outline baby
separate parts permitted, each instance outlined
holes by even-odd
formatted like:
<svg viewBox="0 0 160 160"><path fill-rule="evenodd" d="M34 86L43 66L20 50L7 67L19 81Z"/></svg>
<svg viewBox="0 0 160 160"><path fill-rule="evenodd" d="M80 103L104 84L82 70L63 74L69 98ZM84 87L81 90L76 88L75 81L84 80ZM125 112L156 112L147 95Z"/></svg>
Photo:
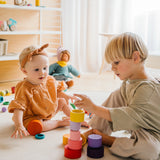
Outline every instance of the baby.
<svg viewBox="0 0 160 160"><path fill-rule="evenodd" d="M63 126L68 126L70 123L68 118L61 120L51 120L52 117L56 115L57 112L62 110L66 116L70 116L71 109L68 103L68 100L71 99L73 100L74 98L70 96L65 94L62 90L66 89L65 83L63 81L57 82L53 77L48 75L49 65L49 60L47 54L43 49L49 46L47 44L38 49L34 46L29 46L23 50L19 57L19 61L21 70L27 77L16 85L15 94L15 99L11 101L11 102L8 108L8 112L13 113L13 120L15 124L15 130L11 137L17 138L18 134L22 138L23 135L27 136L29 135L35 135L43 131L47 131Z"/></svg>

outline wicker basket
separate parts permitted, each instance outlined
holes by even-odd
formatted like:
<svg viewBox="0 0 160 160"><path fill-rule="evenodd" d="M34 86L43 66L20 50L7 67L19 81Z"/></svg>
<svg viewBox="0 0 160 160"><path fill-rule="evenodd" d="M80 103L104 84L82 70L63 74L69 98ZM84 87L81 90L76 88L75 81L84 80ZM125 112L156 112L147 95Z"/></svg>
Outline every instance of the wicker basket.
<svg viewBox="0 0 160 160"><path fill-rule="evenodd" d="M8 44L8 40L6 39L0 39L0 56L5 55L7 55Z"/></svg>

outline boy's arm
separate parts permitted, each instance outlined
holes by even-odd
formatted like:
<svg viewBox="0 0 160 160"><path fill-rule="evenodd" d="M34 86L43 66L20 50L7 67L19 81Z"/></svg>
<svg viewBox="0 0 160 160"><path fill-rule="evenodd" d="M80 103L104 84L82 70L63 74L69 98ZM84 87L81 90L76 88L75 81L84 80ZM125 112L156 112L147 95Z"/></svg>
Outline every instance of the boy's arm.
<svg viewBox="0 0 160 160"><path fill-rule="evenodd" d="M112 120L111 121L111 116L108 108L101 106L99 106L93 103L92 101L88 96L80 94L74 94L74 96L78 97L74 103L77 107L82 108L83 108L87 111L91 113L93 113L100 117L105 119L111 122Z"/></svg>

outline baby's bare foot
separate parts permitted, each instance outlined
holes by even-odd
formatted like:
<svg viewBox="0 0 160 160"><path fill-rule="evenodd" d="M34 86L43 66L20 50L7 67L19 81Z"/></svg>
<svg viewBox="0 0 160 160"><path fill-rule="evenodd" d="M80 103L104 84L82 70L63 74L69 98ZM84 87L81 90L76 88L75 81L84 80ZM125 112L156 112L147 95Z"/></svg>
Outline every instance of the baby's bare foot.
<svg viewBox="0 0 160 160"><path fill-rule="evenodd" d="M58 120L58 127L69 126L70 124L70 119L66 119L62 120Z"/></svg>

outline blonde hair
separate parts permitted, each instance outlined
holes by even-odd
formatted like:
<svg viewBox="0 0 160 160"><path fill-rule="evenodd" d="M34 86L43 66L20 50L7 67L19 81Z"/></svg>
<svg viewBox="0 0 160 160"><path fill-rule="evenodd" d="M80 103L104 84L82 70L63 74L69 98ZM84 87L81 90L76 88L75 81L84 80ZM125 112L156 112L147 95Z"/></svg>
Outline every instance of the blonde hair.
<svg viewBox="0 0 160 160"><path fill-rule="evenodd" d="M19 59L20 67L23 60L26 56L32 52L37 49L37 47L32 45L32 46L27 47L23 49L19 56Z"/></svg>
<svg viewBox="0 0 160 160"><path fill-rule="evenodd" d="M142 63L146 59L148 55L148 51L146 46L145 45L143 41L139 36L135 34L130 32L125 32L127 33L123 33L112 38L109 42L106 47L105 54L105 58L108 63L112 63L114 61L118 59L131 59L134 51L138 51L140 55Z"/></svg>
<svg viewBox="0 0 160 160"><path fill-rule="evenodd" d="M30 46L24 49L21 53L19 57L19 61L21 68L25 68L24 67L27 61L31 61L33 56L42 55L44 55L48 57L48 56L44 49L48 47L49 45L50 44L45 44L43 45L39 48L38 48L35 46Z"/></svg>

